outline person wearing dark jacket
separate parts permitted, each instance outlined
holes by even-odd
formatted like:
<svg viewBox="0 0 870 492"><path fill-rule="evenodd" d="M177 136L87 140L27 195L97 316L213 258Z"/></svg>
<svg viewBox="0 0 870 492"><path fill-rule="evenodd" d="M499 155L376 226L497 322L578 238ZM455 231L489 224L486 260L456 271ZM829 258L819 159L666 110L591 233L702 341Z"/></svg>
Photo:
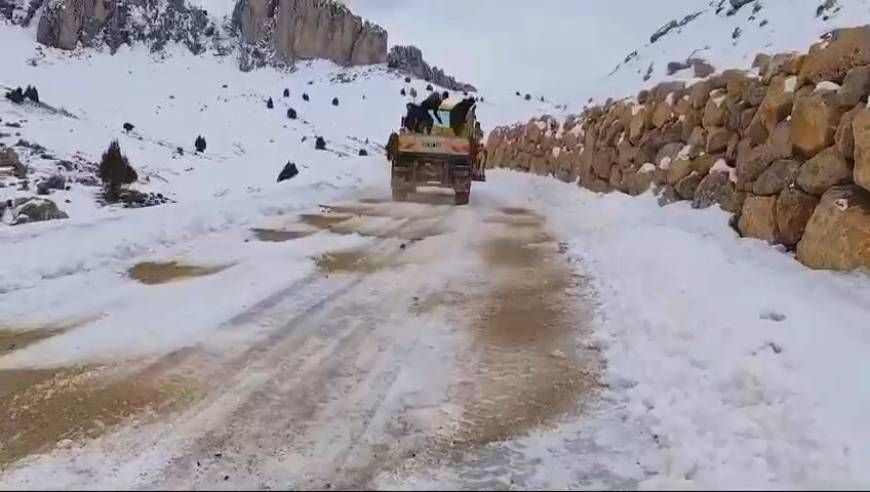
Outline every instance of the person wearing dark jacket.
<svg viewBox="0 0 870 492"><path fill-rule="evenodd" d="M425 99L420 105L423 110L427 112L431 110L439 124L444 124L438 114L438 110L443 102L449 97L449 93L445 91L441 94L434 92Z"/></svg>

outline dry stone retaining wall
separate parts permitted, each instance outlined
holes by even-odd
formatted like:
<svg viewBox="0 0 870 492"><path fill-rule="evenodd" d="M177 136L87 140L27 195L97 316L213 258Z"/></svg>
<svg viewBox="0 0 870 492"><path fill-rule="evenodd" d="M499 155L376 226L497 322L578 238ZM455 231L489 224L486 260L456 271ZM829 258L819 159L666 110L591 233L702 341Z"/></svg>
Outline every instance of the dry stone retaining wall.
<svg viewBox="0 0 870 492"><path fill-rule="evenodd" d="M690 201L694 209L717 205L734 214L740 234L795 248L798 260L811 268L838 269L870 268L870 110L867 106L870 92L870 26L838 30L803 53L762 54L756 57L753 71L727 70L688 86L682 82L666 82L638 93L636 97L584 108L583 112L561 121L547 115L510 126L494 128L487 140L487 167L504 167L558 178L597 192L617 191L637 196L652 188L662 205L681 200Z"/></svg>

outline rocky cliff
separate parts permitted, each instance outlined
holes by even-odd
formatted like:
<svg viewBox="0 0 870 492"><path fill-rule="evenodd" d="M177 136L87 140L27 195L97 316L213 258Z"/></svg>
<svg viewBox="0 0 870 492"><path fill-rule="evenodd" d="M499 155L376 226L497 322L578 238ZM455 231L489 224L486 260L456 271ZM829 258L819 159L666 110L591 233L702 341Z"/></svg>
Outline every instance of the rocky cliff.
<svg viewBox="0 0 870 492"><path fill-rule="evenodd" d="M546 115L521 124L494 129L487 140L487 165L508 167L557 178L599 192L617 191L637 196L653 188L662 206L683 199L696 209L718 205L733 215L733 224L742 235L784 245L796 251L797 259L810 267L836 269L870 268L870 110L867 106L870 93L870 25L858 28L836 30L805 53L758 54L752 71L727 70L692 84L666 81L629 98L591 107L561 122Z"/></svg>
<svg viewBox="0 0 870 492"><path fill-rule="evenodd" d="M387 33L381 27L363 20L351 12L347 7L332 0L238 0L233 15L233 24L238 30L248 52L242 64L244 68L273 62L292 63L299 59L325 58L345 66L384 63L387 58Z"/></svg>
<svg viewBox="0 0 870 492"><path fill-rule="evenodd" d="M170 42L183 43L196 54L211 46L225 53L230 40L203 9L191 6L184 0L0 0L0 16L22 26L29 25L40 8L45 9L38 23L37 40L45 45L71 51L80 44L87 46L106 45L112 49L129 42L144 42L157 51ZM345 66L384 63L387 58L387 32L378 26L362 20L343 5L331 0L238 0L232 16L232 26L242 45L242 68L274 63L289 64L301 59L325 58Z"/></svg>
<svg viewBox="0 0 870 492"><path fill-rule="evenodd" d="M465 91L476 91L476 88L470 84L457 81L454 77L446 75L443 70L437 67L432 67L423 59L423 55L420 49L414 46L394 46L390 51L387 58L387 63L390 68L452 90Z"/></svg>
<svg viewBox="0 0 870 492"><path fill-rule="evenodd" d="M19 12L29 12L44 5L44 11L37 28L37 40L44 45L72 51L80 43L85 46L107 45L113 50L126 43L143 41L157 51L170 42L182 43L195 53L203 52L211 42L217 42L218 30L205 11L189 5L183 0L29 0L11 0L27 6L27 9L18 9ZM29 24L33 15L13 14L13 20L23 25Z"/></svg>

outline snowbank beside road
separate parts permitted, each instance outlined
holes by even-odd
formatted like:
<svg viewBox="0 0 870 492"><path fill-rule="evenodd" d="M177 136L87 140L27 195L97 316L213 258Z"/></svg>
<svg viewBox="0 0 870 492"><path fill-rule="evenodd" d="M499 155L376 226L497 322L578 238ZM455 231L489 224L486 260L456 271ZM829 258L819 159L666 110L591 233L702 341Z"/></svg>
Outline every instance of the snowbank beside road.
<svg viewBox="0 0 870 492"><path fill-rule="evenodd" d="M689 487L774 487L778 488L867 487L870 483L870 419L870 362L865 355L870 351L870 277L863 273L847 274L813 271L761 241L739 239L727 224L726 214L718 210L696 211L681 203L659 209L651 195L635 198L618 194L599 195L548 179L499 171L491 182L505 183L504 193L525 198L529 206L544 209L584 274L591 275L600 304L597 339L607 358L606 397L624 405L629 421L641 425L664 454L657 473L641 485L656 488Z"/></svg>

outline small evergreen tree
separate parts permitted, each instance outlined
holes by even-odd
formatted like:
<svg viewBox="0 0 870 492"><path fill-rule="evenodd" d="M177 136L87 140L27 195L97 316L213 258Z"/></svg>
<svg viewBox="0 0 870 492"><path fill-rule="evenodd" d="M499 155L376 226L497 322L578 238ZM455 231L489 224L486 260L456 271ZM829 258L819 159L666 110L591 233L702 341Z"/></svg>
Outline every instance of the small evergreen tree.
<svg viewBox="0 0 870 492"><path fill-rule="evenodd" d="M406 90L403 87L400 91L400 93L402 96L406 96L407 94Z"/></svg>
<svg viewBox="0 0 870 492"><path fill-rule="evenodd" d="M267 101L267 107L268 109L272 109L274 108L274 104L272 99L270 96L269 99Z"/></svg>
<svg viewBox="0 0 870 492"><path fill-rule="evenodd" d="M5 97L14 103L19 104L24 100L23 90L19 87L15 89L6 93Z"/></svg>
<svg viewBox="0 0 870 492"><path fill-rule="evenodd" d="M288 88L285 88L283 92L283 97L289 97L290 93Z"/></svg>
<svg viewBox="0 0 870 492"><path fill-rule="evenodd" d="M195 147L197 152L203 152L206 150L207 144L205 138L200 135L196 138L195 143Z"/></svg>
<svg viewBox="0 0 870 492"><path fill-rule="evenodd" d="M309 101L310 99L307 93L303 93L302 97L304 101Z"/></svg>
<svg viewBox="0 0 870 492"><path fill-rule="evenodd" d="M23 94L24 97L29 99L35 103L39 103L39 95L38 91L35 87L28 85Z"/></svg>
<svg viewBox="0 0 870 492"><path fill-rule="evenodd" d="M432 85L433 84L427 84L426 89L428 91L433 91L434 89Z"/></svg>
<svg viewBox="0 0 870 492"><path fill-rule="evenodd" d="M326 150L326 143L324 139L322 137L318 136L316 139L315 145L315 149L318 150Z"/></svg>
<svg viewBox="0 0 870 492"><path fill-rule="evenodd" d="M113 201L117 200L120 190L123 185L135 182L138 178L137 174L130 164L126 156L122 154L119 144L117 140L113 140L107 150L102 156L99 168L99 177L103 183L105 196L108 201Z"/></svg>
<svg viewBox="0 0 870 492"><path fill-rule="evenodd" d="M298 119L297 118L297 113L295 109L291 108L290 107L287 111L287 117L292 120Z"/></svg>
<svg viewBox="0 0 870 492"><path fill-rule="evenodd" d="M335 106L339 106L339 99L336 97L335 96L332 100L332 105Z"/></svg>

